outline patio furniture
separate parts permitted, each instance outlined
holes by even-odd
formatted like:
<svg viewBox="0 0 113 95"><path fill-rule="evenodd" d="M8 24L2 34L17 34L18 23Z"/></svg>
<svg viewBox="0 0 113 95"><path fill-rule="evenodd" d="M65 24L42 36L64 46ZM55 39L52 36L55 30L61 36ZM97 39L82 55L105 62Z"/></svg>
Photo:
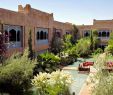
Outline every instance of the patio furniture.
<svg viewBox="0 0 113 95"><path fill-rule="evenodd" d="M94 64L94 62L83 62L83 66L93 66Z"/></svg>
<svg viewBox="0 0 113 95"><path fill-rule="evenodd" d="M86 67L85 65L85 67L81 64L79 64L78 71L85 71L90 72L90 67L88 66Z"/></svg>

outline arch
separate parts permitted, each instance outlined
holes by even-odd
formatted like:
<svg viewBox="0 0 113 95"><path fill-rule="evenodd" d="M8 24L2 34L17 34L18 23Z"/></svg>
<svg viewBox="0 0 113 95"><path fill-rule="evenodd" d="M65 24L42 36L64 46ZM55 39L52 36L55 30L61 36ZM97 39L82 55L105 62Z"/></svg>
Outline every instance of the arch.
<svg viewBox="0 0 113 95"><path fill-rule="evenodd" d="M43 40L43 34L44 34L42 30L40 33L40 39Z"/></svg>
<svg viewBox="0 0 113 95"><path fill-rule="evenodd" d="M40 32L38 30L37 35L36 39L37 38L38 41L40 38Z"/></svg>
<svg viewBox="0 0 113 95"><path fill-rule="evenodd" d="M47 35L46 37L47 33L45 31L43 37L44 35L44 39L47 39Z"/></svg>
<svg viewBox="0 0 113 95"><path fill-rule="evenodd" d="M5 43L9 42L8 41L9 35L7 30L5 30Z"/></svg>
<svg viewBox="0 0 113 95"><path fill-rule="evenodd" d="M98 36L101 37L101 32L100 33L99 31Z"/></svg>
<svg viewBox="0 0 113 95"><path fill-rule="evenodd" d="M13 29L12 28L9 32L9 41L16 41L16 31Z"/></svg>
<svg viewBox="0 0 113 95"><path fill-rule="evenodd" d="M17 41L20 41L20 30L18 30L17 33Z"/></svg>
<svg viewBox="0 0 113 95"><path fill-rule="evenodd" d="M46 32L46 39L48 39L48 32Z"/></svg>
<svg viewBox="0 0 113 95"><path fill-rule="evenodd" d="M89 32L85 32L84 35L86 37L88 37L90 35Z"/></svg>
<svg viewBox="0 0 113 95"><path fill-rule="evenodd" d="M106 37L106 31L103 31L102 33L102 37Z"/></svg>
<svg viewBox="0 0 113 95"><path fill-rule="evenodd" d="M56 36L60 38L61 37L61 33L60 32L56 32Z"/></svg>
<svg viewBox="0 0 113 95"><path fill-rule="evenodd" d="M109 31L108 33L107 31L107 37L111 36L110 35Z"/></svg>

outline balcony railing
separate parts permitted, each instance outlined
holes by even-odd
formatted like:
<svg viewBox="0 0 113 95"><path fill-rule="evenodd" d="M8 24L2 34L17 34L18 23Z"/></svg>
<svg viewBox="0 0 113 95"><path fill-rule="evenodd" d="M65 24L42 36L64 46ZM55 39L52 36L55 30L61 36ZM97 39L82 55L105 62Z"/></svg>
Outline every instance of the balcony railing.
<svg viewBox="0 0 113 95"><path fill-rule="evenodd" d="M101 40L109 40L109 37L97 37Z"/></svg>
<svg viewBox="0 0 113 95"><path fill-rule="evenodd" d="M21 42L9 42L11 43L6 43L6 45L7 49L16 48L20 48L21 46Z"/></svg>
<svg viewBox="0 0 113 95"><path fill-rule="evenodd" d="M38 40L37 39L36 44L39 45L49 44L48 39L46 40Z"/></svg>

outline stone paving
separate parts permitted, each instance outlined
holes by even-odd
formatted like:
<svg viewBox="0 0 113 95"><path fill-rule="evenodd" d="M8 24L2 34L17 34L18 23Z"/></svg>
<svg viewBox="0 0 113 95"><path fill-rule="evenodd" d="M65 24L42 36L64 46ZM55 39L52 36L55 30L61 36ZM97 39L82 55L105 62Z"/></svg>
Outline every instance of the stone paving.
<svg viewBox="0 0 113 95"><path fill-rule="evenodd" d="M63 70L78 70L78 68L76 67L64 67Z"/></svg>
<svg viewBox="0 0 113 95"><path fill-rule="evenodd" d="M91 95L91 92L93 84L87 84L88 79L89 81L89 77L91 74L95 74L96 72L95 67L94 69L91 65L90 69L90 73L86 81L80 91L79 95ZM63 70L77 70L77 67L64 67Z"/></svg>
<svg viewBox="0 0 113 95"><path fill-rule="evenodd" d="M88 84L86 83L88 82L85 82L85 83L82 88L79 94L80 95L91 95L91 92L93 85L92 83ZM95 68L91 67L90 68L91 71L86 81L88 81L89 81L89 76L92 74L96 74L96 72L97 72Z"/></svg>

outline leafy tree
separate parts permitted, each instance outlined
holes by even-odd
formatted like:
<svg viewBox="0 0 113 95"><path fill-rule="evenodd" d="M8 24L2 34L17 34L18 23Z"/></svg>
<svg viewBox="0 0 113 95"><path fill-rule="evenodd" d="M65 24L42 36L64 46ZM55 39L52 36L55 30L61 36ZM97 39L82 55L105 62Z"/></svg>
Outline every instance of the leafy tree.
<svg viewBox="0 0 113 95"><path fill-rule="evenodd" d="M91 44L90 47L91 51L93 52L96 48L99 42L98 35L98 34L97 30L91 30L90 39Z"/></svg>
<svg viewBox="0 0 113 95"><path fill-rule="evenodd" d="M72 40L72 35L68 34L69 35L64 35L63 40L64 48L65 50L71 47L72 47L71 38Z"/></svg>
<svg viewBox="0 0 113 95"><path fill-rule="evenodd" d="M112 45L113 47L113 32L111 32L110 35L109 42L108 40L108 45Z"/></svg>
<svg viewBox="0 0 113 95"><path fill-rule="evenodd" d="M32 40L31 29L29 33L28 45L29 49L28 47L29 51L28 58L30 58L32 61L34 54L33 53L32 44Z"/></svg>
<svg viewBox="0 0 113 95"><path fill-rule="evenodd" d="M56 35L56 31L55 33L54 31L53 36L51 43L51 52L55 54L55 56L58 52L59 54L60 56L60 53L63 48L63 42L61 38L57 36Z"/></svg>
<svg viewBox="0 0 113 95"><path fill-rule="evenodd" d="M90 39L88 38L80 38L82 39L78 40L78 43L76 45L76 54L78 54L80 56L87 56L91 53L90 48L91 42L90 44Z"/></svg>
<svg viewBox="0 0 113 95"><path fill-rule="evenodd" d="M105 49L105 51L111 53L113 56L113 32L111 32L110 35L109 42L108 40L108 45Z"/></svg>
<svg viewBox="0 0 113 95"><path fill-rule="evenodd" d="M113 56L113 45L109 45L105 48L105 52L108 52L112 54Z"/></svg>
<svg viewBox="0 0 113 95"><path fill-rule="evenodd" d="M71 40L74 45L77 41L77 38L78 34L77 36L78 31L78 27L77 29L76 25L73 25L72 34L72 40Z"/></svg>

